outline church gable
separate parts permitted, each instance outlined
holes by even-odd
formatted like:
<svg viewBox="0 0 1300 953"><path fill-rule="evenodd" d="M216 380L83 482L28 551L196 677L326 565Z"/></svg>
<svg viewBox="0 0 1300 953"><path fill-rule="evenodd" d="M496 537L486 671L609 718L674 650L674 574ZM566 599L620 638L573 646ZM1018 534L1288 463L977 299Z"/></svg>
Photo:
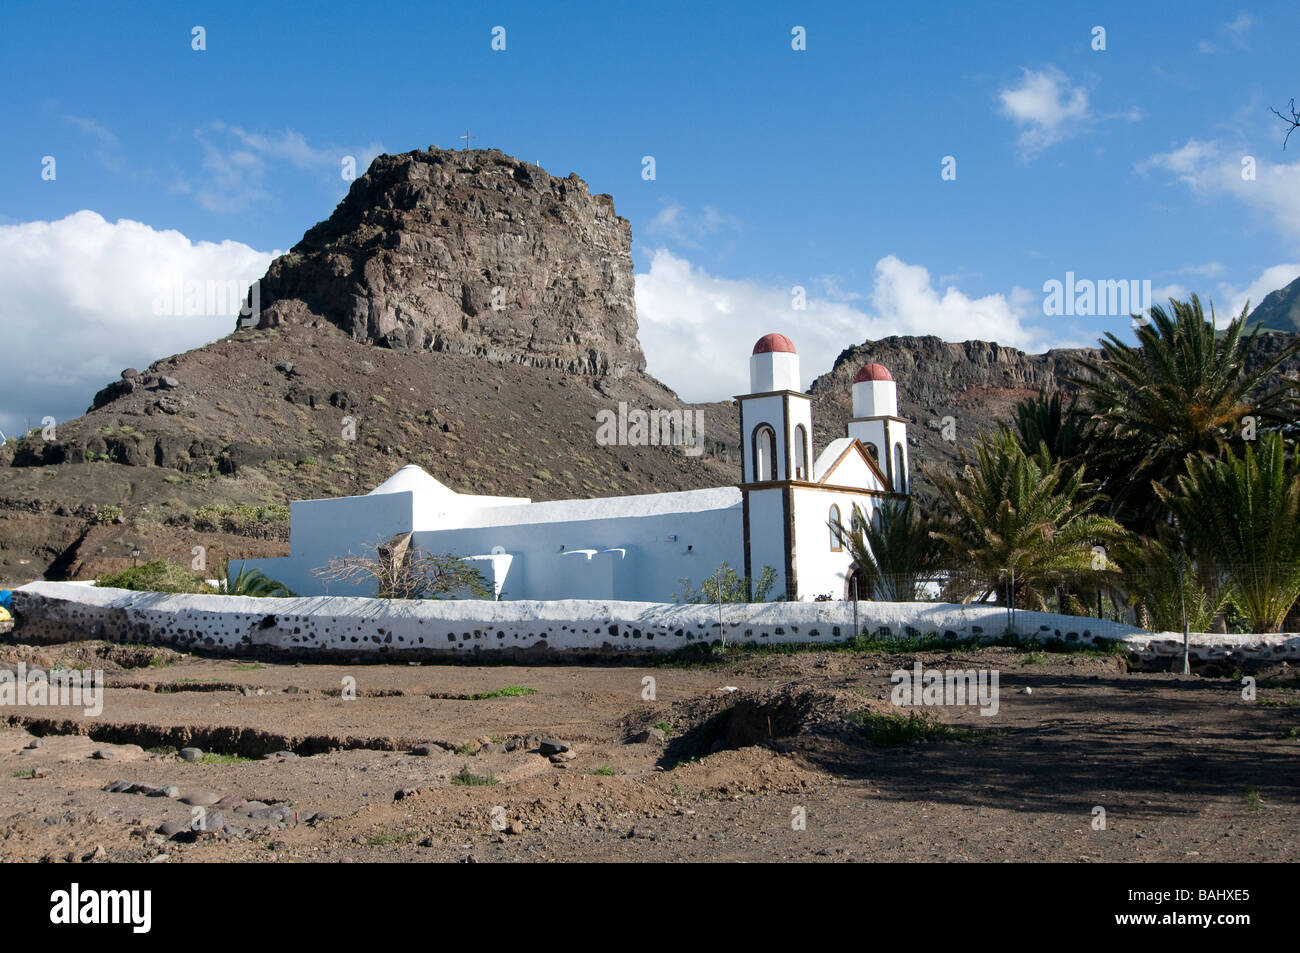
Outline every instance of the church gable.
<svg viewBox="0 0 1300 953"><path fill-rule="evenodd" d="M879 465L866 450L860 441L854 438L841 438L828 445L816 467L816 482L823 484L878 490L886 490L888 482Z"/></svg>

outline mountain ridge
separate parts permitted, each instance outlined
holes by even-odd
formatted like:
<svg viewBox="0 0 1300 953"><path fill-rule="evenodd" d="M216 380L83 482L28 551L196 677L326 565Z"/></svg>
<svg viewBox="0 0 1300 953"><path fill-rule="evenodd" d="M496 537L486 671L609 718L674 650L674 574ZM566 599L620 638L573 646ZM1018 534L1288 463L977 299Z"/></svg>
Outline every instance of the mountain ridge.
<svg viewBox="0 0 1300 953"><path fill-rule="evenodd" d="M1248 316L1246 322L1247 328L1260 327L1267 331L1278 331L1288 333L1300 332L1300 276L1284 287L1270 292Z"/></svg>

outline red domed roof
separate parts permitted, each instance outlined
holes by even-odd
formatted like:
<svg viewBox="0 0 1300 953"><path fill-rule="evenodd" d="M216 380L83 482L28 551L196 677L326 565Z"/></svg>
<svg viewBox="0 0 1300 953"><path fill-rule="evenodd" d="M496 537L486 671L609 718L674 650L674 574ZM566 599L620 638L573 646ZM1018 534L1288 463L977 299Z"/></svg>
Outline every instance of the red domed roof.
<svg viewBox="0 0 1300 953"><path fill-rule="evenodd" d="M893 381L892 375L887 368L880 364L876 363L870 363L863 366L854 378L854 383L869 381Z"/></svg>
<svg viewBox="0 0 1300 953"><path fill-rule="evenodd" d="M755 345L752 353L756 355L773 352L780 352L797 353L795 347L788 337L778 333L769 333L761 338Z"/></svg>

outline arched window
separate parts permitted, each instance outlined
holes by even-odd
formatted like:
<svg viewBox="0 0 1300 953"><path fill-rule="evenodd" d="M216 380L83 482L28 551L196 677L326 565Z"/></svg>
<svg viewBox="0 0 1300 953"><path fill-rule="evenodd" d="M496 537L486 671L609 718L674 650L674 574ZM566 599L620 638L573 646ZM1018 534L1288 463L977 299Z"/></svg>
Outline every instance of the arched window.
<svg viewBox="0 0 1300 953"><path fill-rule="evenodd" d="M901 443L897 443L895 447L895 479L897 491L901 493L907 493L907 484L904 457L904 451Z"/></svg>
<svg viewBox="0 0 1300 953"><path fill-rule="evenodd" d="M851 532L855 538L860 534L864 528L860 516L861 511L856 505L853 509L851 519Z"/></svg>
<svg viewBox="0 0 1300 953"><path fill-rule="evenodd" d="M794 480L809 480L808 463L807 431L803 425L798 425L795 430L794 439Z"/></svg>
<svg viewBox="0 0 1300 953"><path fill-rule="evenodd" d="M839 530L841 519L840 508L836 505L831 505L829 512L828 522L830 527L830 550L833 552L841 552L843 549L843 541L842 536Z"/></svg>
<svg viewBox="0 0 1300 953"><path fill-rule="evenodd" d="M875 462L879 465L881 462L878 449L874 443L869 442L865 444L865 449Z"/></svg>
<svg viewBox="0 0 1300 953"><path fill-rule="evenodd" d="M776 469L775 465L776 453L775 433L769 425L763 425L755 429L753 436L753 445L754 477L755 483L776 480Z"/></svg>

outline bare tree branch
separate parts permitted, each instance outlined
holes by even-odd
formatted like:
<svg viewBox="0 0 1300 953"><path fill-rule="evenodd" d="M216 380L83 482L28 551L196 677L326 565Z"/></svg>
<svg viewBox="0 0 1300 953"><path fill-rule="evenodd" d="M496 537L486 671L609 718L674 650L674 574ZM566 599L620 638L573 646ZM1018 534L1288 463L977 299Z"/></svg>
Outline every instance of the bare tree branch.
<svg viewBox="0 0 1300 953"><path fill-rule="evenodd" d="M1285 115L1276 108L1270 107L1270 111L1280 118L1288 127L1283 147L1285 149L1291 133L1300 127L1300 112L1297 111L1294 99L1291 99L1288 106L1290 116Z"/></svg>
<svg viewBox="0 0 1300 953"><path fill-rule="evenodd" d="M450 554L426 554L413 550L410 545L410 534L402 534L371 549L372 555L349 555L332 558L323 566L312 570L312 574L328 581L338 581L356 585L377 583L380 598L409 599L439 598L466 591L479 598L492 598L492 591L483 575L464 560Z"/></svg>

